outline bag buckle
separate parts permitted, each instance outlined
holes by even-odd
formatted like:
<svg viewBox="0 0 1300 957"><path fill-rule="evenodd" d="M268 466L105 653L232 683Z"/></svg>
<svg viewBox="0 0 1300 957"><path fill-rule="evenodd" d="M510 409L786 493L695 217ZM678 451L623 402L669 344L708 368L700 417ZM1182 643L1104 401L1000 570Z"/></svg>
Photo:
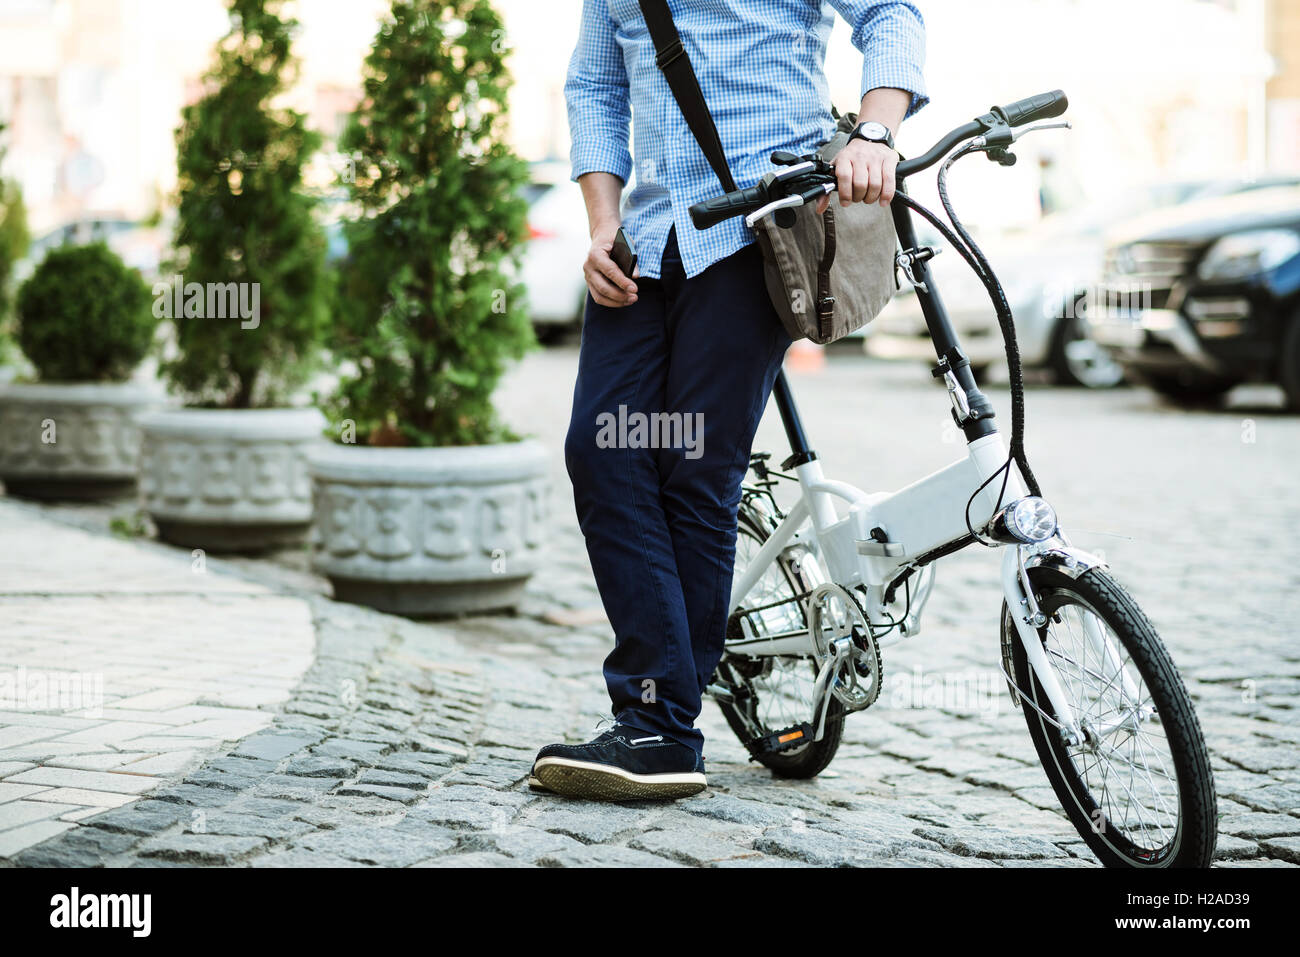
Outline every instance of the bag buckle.
<svg viewBox="0 0 1300 957"><path fill-rule="evenodd" d="M658 51L656 57L656 63L660 70L664 69L670 64L685 53L681 40L679 36L668 46L661 51Z"/></svg>
<svg viewBox="0 0 1300 957"><path fill-rule="evenodd" d="M828 294L818 299L817 303L818 335L822 341L829 341L833 332L833 311L836 300L834 296Z"/></svg>

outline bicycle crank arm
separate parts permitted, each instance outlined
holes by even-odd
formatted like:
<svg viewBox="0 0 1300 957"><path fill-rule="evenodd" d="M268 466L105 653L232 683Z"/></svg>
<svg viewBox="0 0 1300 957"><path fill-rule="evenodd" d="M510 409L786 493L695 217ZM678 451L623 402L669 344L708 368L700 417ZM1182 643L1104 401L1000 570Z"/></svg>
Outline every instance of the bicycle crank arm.
<svg viewBox="0 0 1300 957"><path fill-rule="evenodd" d="M850 661L851 653L850 641L844 640L835 644L834 655L822 665L815 683L811 699L817 703L818 717L814 741L821 741L825 732L825 726L831 698L834 694L833 685L836 672L843 664Z"/></svg>
<svg viewBox="0 0 1300 957"><path fill-rule="evenodd" d="M816 680L811 698L816 703L817 717L817 724L814 736L814 741L820 741L824 734L825 722L829 707L830 698L833 693L830 687L834 672L834 660L829 660L822 665Z"/></svg>

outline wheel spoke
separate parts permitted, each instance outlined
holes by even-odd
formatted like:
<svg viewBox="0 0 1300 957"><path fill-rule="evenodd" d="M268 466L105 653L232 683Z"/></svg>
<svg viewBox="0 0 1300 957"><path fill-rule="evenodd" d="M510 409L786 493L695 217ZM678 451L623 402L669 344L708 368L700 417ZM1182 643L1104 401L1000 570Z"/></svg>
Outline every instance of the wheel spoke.
<svg viewBox="0 0 1300 957"><path fill-rule="evenodd" d="M796 656L767 656L756 659L742 659L732 664L732 673L750 694L749 716L758 734L766 734L813 721L816 715L812 697L816 674L811 658ZM804 583L781 560L769 566L744 598L743 608L758 609L741 618L746 632L758 636L796 632L807 629L803 596ZM750 565L764 542L742 523L738 533L735 566L737 576ZM796 754L803 748L796 748L786 754Z"/></svg>
<svg viewBox="0 0 1300 957"><path fill-rule="evenodd" d="M1173 764L1167 737L1154 714L1154 703L1128 649L1103 616L1079 597L1067 591L1057 591L1043 645L1084 732L1084 741L1063 748L1080 784L1103 814L1108 825L1146 857L1164 849L1175 837L1179 820L1178 780L1170 770ZM1103 643L1101 647L1088 634L1094 622Z"/></svg>

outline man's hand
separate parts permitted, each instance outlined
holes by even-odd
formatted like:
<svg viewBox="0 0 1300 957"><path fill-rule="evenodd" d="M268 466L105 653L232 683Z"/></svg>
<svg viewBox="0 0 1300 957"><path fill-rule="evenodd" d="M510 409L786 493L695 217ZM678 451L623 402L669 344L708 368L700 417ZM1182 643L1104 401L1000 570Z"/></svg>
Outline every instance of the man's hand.
<svg viewBox="0 0 1300 957"><path fill-rule="evenodd" d="M600 171L591 171L578 178L587 209L592 243L583 264L584 277L588 288L597 304L609 307L622 307L637 301L637 288L632 279L640 274L639 269L634 269L634 277L625 276L609 255L620 225L619 204L623 181L613 174Z"/></svg>
<svg viewBox="0 0 1300 957"><path fill-rule="evenodd" d="M840 205L845 208L856 202L879 203L883 206L888 205L895 193L895 170L899 158L896 152L883 144L856 139L849 142L834 158ZM830 201L829 193L818 202L818 214L824 212Z"/></svg>
<svg viewBox="0 0 1300 957"><path fill-rule="evenodd" d="M609 255L620 224L615 221L596 226L592 232L592 243L583 266L586 283L594 299L598 304L609 307L621 307L637 302L637 288L631 277L626 277ZM634 277L641 275L639 268L634 268Z"/></svg>

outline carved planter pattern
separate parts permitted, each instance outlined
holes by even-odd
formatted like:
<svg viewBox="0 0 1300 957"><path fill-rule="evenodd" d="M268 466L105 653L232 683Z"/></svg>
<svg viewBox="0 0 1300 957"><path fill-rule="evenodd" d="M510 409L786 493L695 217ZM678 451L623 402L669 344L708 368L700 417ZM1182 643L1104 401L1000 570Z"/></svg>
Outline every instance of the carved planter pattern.
<svg viewBox="0 0 1300 957"><path fill-rule="evenodd" d="M225 410L186 409L152 413L143 418L140 481L141 506L151 515L163 539L179 545L217 551L257 550L302 540L310 527L312 500L306 457L311 447L328 444L321 436L326 422L316 409Z"/></svg>
<svg viewBox="0 0 1300 957"><path fill-rule="evenodd" d="M0 477L10 493L45 499L74 498L99 498L130 493L135 485L141 442L138 420L141 413L164 403L160 391L134 383L36 384L0 386Z"/></svg>
<svg viewBox="0 0 1300 957"><path fill-rule="evenodd" d="M546 452L537 442L526 442L461 448L403 449L333 446L312 453L311 466L316 507L313 535L313 567L332 581L336 597L396 613L416 616L452 614L514 607L521 598L525 581L538 567L547 530L549 499Z"/></svg>

